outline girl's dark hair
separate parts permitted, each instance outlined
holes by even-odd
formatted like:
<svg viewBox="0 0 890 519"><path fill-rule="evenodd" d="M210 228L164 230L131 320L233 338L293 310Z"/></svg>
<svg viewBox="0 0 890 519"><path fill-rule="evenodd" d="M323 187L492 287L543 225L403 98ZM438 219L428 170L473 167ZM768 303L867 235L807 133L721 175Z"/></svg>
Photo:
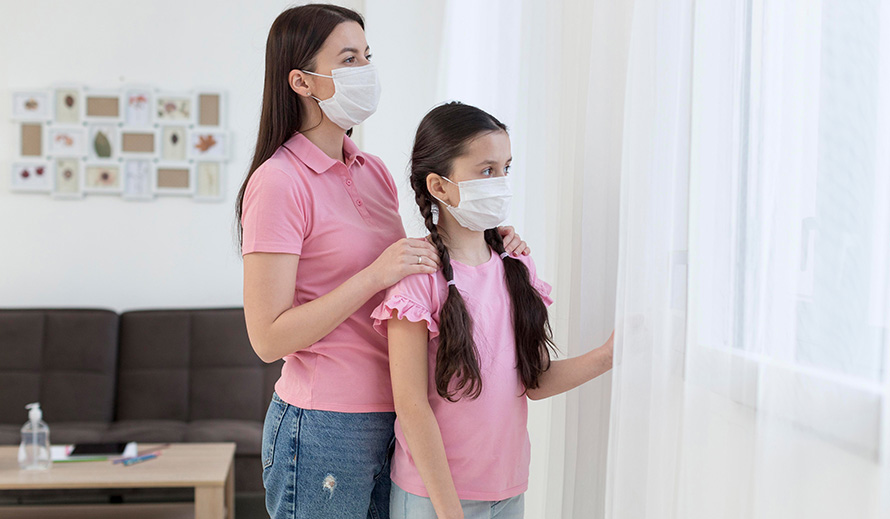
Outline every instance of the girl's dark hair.
<svg viewBox="0 0 890 519"><path fill-rule="evenodd" d="M507 127L489 114L478 108L457 102L452 102L434 108L422 120L417 130L410 163L410 182L415 194L415 199L440 256L445 280L453 280L453 272L448 249L433 219L433 199L427 188L427 177L431 172L449 178L454 160L466 152L467 145L475 138L490 132L507 131ZM550 367L550 351L555 351L546 306L537 290L532 286L528 269L521 261L507 257L504 261L506 282L511 300L518 372L526 390L537 388L540 375ZM464 300L456 286L450 285L440 314L439 329L439 344L436 362L435 380L438 393L450 401L457 401L462 394L474 399L482 393L482 383L477 351L472 332L473 324ZM498 254L505 252L502 238L496 228L486 230L484 234L486 242Z"/></svg>
<svg viewBox="0 0 890 519"><path fill-rule="evenodd" d="M274 154L277 149L302 128L306 116L298 95L290 88L288 78L291 71L297 69L315 72L317 54L332 31L342 22L357 22L364 30L364 21L360 14L347 8L325 4L310 4L287 9L278 16L271 26L266 45L265 80L258 136L251 166L237 196L236 217L240 244L243 237L241 222L244 194L251 176L257 168Z"/></svg>

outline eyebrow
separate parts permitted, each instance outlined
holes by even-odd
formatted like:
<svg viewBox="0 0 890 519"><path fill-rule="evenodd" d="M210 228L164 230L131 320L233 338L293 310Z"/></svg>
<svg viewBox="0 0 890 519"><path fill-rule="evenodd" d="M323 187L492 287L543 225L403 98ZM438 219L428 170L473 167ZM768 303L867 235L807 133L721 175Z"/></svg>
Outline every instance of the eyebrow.
<svg viewBox="0 0 890 519"><path fill-rule="evenodd" d="M489 159L481 162L476 165L478 166L491 164L492 165L497 165L498 163L497 161ZM506 162L508 163L512 161L512 157L509 157Z"/></svg>
<svg viewBox="0 0 890 519"><path fill-rule="evenodd" d="M354 48L345 48L337 55L349 52L358 54L358 50ZM370 49L368 45L365 50L366 52Z"/></svg>

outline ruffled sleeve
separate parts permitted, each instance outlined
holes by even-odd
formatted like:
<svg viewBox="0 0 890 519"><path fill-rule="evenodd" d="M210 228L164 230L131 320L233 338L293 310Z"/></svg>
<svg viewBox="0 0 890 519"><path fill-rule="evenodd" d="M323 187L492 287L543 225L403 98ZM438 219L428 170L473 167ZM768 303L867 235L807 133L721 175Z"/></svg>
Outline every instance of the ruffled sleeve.
<svg viewBox="0 0 890 519"><path fill-rule="evenodd" d="M387 337L387 321L393 318L393 310L397 311L396 315L400 319L406 319L412 322L424 321L427 325L430 339L439 336L438 313L432 309L434 297L432 292L434 288L429 275L419 274L406 277L388 290L382 303L372 311L373 327L380 335Z"/></svg>

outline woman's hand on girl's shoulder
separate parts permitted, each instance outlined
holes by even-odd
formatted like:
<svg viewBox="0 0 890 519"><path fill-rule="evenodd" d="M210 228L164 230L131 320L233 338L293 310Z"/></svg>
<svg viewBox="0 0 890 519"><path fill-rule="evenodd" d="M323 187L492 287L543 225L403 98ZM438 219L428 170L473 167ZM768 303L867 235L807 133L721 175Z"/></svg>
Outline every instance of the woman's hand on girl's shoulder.
<svg viewBox="0 0 890 519"><path fill-rule="evenodd" d="M504 248L507 253L514 256L523 255L528 256L532 252L528 246L515 231L514 227L510 226L504 226L502 227L498 227L498 231L502 238L504 243Z"/></svg>
<svg viewBox="0 0 890 519"><path fill-rule="evenodd" d="M422 273L429 274L435 273L440 267L440 262L438 254L434 246L424 239L403 238L388 247L367 269L379 291L390 287L409 275Z"/></svg>

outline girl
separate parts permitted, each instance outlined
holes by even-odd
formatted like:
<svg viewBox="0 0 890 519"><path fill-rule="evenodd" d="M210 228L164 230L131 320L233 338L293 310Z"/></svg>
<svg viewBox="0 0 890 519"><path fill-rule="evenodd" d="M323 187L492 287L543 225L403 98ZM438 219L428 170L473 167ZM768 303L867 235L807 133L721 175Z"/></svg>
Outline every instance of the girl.
<svg viewBox="0 0 890 519"><path fill-rule="evenodd" d="M527 398L539 399L565 392L611 369L612 337L602 346L582 356L550 363L552 344L546 305L551 305L550 286L539 279L530 256L510 257L495 227L507 216L511 194L508 174L512 157L506 127L484 111L457 102L437 107L425 116L417 131L411 162L411 182L417 203L443 264L439 272L410 275L391 288L373 314L376 330L388 336L390 367L397 420L395 425L397 442L392 464L391 518L523 518L523 494L527 488L530 450L527 431Z"/></svg>
<svg viewBox="0 0 890 519"><path fill-rule="evenodd" d="M349 130L375 112L380 91L360 14L334 5L307 5L286 10L274 22L268 35L262 112L254 159L238 197L237 213L244 258L244 310L251 346L266 363L285 358L265 420L261 456L267 508L272 518L389 517L389 451L393 438L393 405L385 340L373 332L370 312L382 299L382 291L409 274L435 272L440 262L435 248L423 239L406 239L398 209L397 191L390 173L377 157L363 152L348 138ZM511 250L525 253L525 245L507 228Z"/></svg>

